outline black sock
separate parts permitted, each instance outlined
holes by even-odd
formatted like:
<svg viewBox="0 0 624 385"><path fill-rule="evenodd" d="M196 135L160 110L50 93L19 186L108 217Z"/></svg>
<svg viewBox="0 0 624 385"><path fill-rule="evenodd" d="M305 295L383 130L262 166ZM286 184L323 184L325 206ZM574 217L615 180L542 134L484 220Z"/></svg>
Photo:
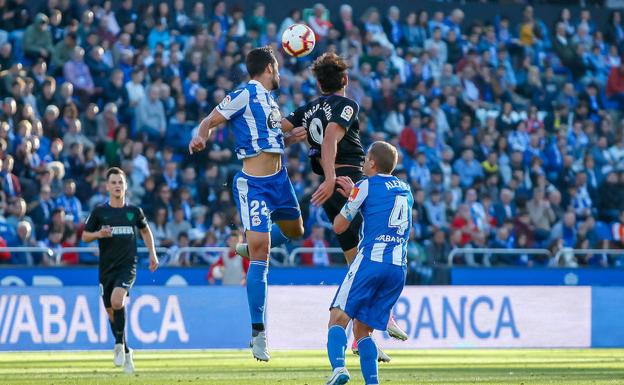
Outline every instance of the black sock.
<svg viewBox="0 0 624 385"><path fill-rule="evenodd" d="M114 310L113 332L115 337L115 344L124 344L125 316L125 309L123 308L118 310Z"/></svg>
<svg viewBox="0 0 624 385"><path fill-rule="evenodd" d="M265 327L263 323L253 323L252 326L252 335L253 337L257 336L260 332L265 331Z"/></svg>

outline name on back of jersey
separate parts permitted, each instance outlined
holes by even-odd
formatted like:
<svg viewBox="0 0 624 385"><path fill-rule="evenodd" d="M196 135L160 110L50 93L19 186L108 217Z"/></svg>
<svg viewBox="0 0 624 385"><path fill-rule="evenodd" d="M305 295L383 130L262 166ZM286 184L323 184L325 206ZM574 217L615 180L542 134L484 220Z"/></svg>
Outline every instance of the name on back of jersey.
<svg viewBox="0 0 624 385"><path fill-rule="evenodd" d="M392 180L385 182L385 185L388 190L390 190L396 188L400 188L404 189L409 190L409 186L404 182L399 180Z"/></svg>
<svg viewBox="0 0 624 385"><path fill-rule="evenodd" d="M321 110L321 104L315 104L313 107L304 113L303 121L303 125L306 129L308 127L307 124L308 119L314 115L320 108ZM331 120L332 116L331 106L327 103L323 103L322 108L325 115L327 121Z"/></svg>

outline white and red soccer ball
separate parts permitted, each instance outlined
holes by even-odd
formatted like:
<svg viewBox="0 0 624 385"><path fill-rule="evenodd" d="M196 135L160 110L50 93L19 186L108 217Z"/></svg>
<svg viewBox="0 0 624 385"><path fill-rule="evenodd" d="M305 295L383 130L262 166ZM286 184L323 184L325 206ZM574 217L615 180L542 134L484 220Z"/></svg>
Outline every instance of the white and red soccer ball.
<svg viewBox="0 0 624 385"><path fill-rule="evenodd" d="M306 25L302 24L293 24L284 31L282 35L282 46L285 52L294 57L302 57L308 55L313 49L315 45L315 35L312 29Z"/></svg>

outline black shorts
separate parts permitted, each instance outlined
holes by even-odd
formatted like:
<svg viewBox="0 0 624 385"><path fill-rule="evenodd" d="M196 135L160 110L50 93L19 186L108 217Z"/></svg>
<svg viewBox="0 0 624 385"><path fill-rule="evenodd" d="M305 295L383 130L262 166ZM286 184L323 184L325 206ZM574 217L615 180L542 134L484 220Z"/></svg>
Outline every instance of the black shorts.
<svg viewBox="0 0 624 385"><path fill-rule="evenodd" d="M123 267L112 270L100 275L100 293L102 297L105 308L111 308L111 296L114 288L119 287L126 289L129 296L129 292L135 281L136 277L136 266L130 266L128 267Z"/></svg>
<svg viewBox="0 0 624 385"><path fill-rule="evenodd" d="M359 233L362 222L362 216L358 213L351 223L347 230L341 234L336 235L343 252L357 247L359 240ZM335 190L333 194L323 205L324 210L332 223L347 201L345 197L336 190ZM364 175L361 170L361 169L353 167L341 167L336 169L336 176L348 176L355 183L363 179Z"/></svg>

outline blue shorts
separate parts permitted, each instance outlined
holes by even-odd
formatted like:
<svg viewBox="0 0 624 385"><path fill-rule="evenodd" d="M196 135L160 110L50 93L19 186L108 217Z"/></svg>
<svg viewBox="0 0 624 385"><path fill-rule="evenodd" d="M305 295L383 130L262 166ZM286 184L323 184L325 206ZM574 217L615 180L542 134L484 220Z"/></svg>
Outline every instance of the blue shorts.
<svg viewBox="0 0 624 385"><path fill-rule="evenodd" d="M373 261L368 258L363 258L362 254L358 254L337 292L330 308L341 308L350 318L355 319L377 330L386 330L389 319L390 313L400 296L405 284L406 272L406 267L385 263Z"/></svg>
<svg viewBox="0 0 624 385"><path fill-rule="evenodd" d="M264 177L250 176L241 171L236 174L233 180L233 194L240 215L241 221L245 231L249 230L259 232L270 232L272 221L289 220L294 220L301 217L299 203L285 168L282 168L278 173Z"/></svg>

